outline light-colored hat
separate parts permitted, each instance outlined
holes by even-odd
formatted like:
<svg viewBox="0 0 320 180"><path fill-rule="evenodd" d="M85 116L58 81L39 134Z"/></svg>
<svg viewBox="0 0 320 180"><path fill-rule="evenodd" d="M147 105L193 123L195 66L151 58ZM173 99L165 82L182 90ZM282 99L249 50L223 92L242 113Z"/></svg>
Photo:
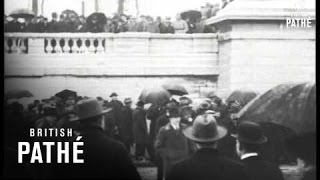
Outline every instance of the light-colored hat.
<svg viewBox="0 0 320 180"><path fill-rule="evenodd" d="M78 118L73 119L73 121L78 120L83 120L101 115L106 113L112 110L112 108L109 108L105 110L102 110L102 108L99 103L98 100L90 98L91 99L87 99L79 101L76 105L76 109L78 117Z"/></svg>
<svg viewBox="0 0 320 180"><path fill-rule="evenodd" d="M23 18L18 18L17 21L21 23L25 23L25 19Z"/></svg>
<svg viewBox="0 0 320 180"><path fill-rule="evenodd" d="M193 125L183 130L184 135L189 139L193 141L201 143L212 142L216 141L225 137L227 133L227 129L221 126L219 126L214 117L212 114L202 114L204 115L200 115L194 120Z"/></svg>
<svg viewBox="0 0 320 180"><path fill-rule="evenodd" d="M10 22L14 20L14 18L10 16L9 16L5 19Z"/></svg>

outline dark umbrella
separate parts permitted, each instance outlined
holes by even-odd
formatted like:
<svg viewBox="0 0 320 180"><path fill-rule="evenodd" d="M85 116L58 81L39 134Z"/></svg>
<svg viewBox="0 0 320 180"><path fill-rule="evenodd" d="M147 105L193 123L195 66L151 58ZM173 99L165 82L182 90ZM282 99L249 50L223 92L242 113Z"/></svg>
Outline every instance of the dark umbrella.
<svg viewBox="0 0 320 180"><path fill-rule="evenodd" d="M15 89L16 90L11 90L6 93L5 95L6 99L17 98L17 99L25 97L33 97L33 94L31 93L27 90Z"/></svg>
<svg viewBox="0 0 320 180"><path fill-rule="evenodd" d="M316 91L314 83L304 83L296 84L290 83L292 84L283 84L276 86L247 104L238 114L240 121L253 121L258 122L261 124L265 134L268 137L269 141L263 148L263 153L271 160L277 163L285 162L286 163L291 161L292 156L288 154L284 144L286 140L298 134L302 134L306 132L315 132L316 126L316 103L315 101Z"/></svg>
<svg viewBox="0 0 320 180"><path fill-rule="evenodd" d="M191 18L189 19L193 22L197 22L196 21L201 18L201 16L202 16L200 11L194 10L190 10L183 12L180 14L182 19Z"/></svg>
<svg viewBox="0 0 320 180"><path fill-rule="evenodd" d="M275 87L268 91L251 102L239 112L239 116L241 121L250 120L261 122L269 122L287 127L299 134L306 132L311 132L316 130L316 88L314 83L302 83L298 84L282 84Z"/></svg>
<svg viewBox="0 0 320 180"><path fill-rule="evenodd" d="M71 90L66 89L62 91L55 94L55 96L60 98L64 100L68 100L66 99L71 96L72 97L77 97L77 93L75 91L71 91Z"/></svg>
<svg viewBox="0 0 320 180"><path fill-rule="evenodd" d="M63 13L60 14L64 15L65 18L69 20L73 17L79 18L77 17L79 17L77 13L73 10L68 9L61 12Z"/></svg>
<svg viewBox="0 0 320 180"><path fill-rule="evenodd" d="M143 101L145 104L149 103L156 104L160 105L168 101L169 101L170 97L170 93L165 89L161 87L156 87L152 88L147 88L142 91L139 97L139 100Z"/></svg>
<svg viewBox="0 0 320 180"><path fill-rule="evenodd" d="M183 95L188 94L187 90L182 86L178 84L168 83L169 84L165 84L161 86L168 91L173 95L178 95L182 96Z"/></svg>
<svg viewBox="0 0 320 180"><path fill-rule="evenodd" d="M35 15L31 10L27 9L17 9L13 11L12 11L10 15L11 16L15 18L31 18L35 17Z"/></svg>
<svg viewBox="0 0 320 180"><path fill-rule="evenodd" d="M228 102L237 101L242 105L240 106L244 106L253 99L257 96L257 93L253 91L249 90L236 90L232 92L226 100L227 104Z"/></svg>
<svg viewBox="0 0 320 180"><path fill-rule="evenodd" d="M107 18L104 13L94 12L96 13L93 13L87 17L87 21L89 24L92 20L93 19L97 19L97 23L100 24L106 24L107 20Z"/></svg>

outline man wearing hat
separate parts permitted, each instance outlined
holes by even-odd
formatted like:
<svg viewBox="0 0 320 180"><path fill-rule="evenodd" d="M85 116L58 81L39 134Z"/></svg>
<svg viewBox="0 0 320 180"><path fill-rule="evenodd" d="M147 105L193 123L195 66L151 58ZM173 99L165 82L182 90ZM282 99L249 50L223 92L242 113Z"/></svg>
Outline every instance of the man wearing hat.
<svg viewBox="0 0 320 180"><path fill-rule="evenodd" d="M159 154L163 161L163 172L159 173L163 173L163 177L167 178L169 174L174 163L175 163L185 158L189 155L189 146L188 141L182 132L182 128L180 127L181 113L179 108L178 107L174 107L174 108L169 109L169 118L170 122L164 126L160 128L155 141L155 148L157 152Z"/></svg>
<svg viewBox="0 0 320 180"><path fill-rule="evenodd" d="M111 102L110 100L109 104L113 109L113 114L115 118L115 124L118 131L119 131L121 118L121 111L123 106L122 102L117 99L118 95L117 93L113 92L109 97L111 98ZM121 139L121 138L119 140L123 141ZM118 136L121 134L116 135Z"/></svg>
<svg viewBox="0 0 320 180"><path fill-rule="evenodd" d="M259 149L260 149L262 144L266 143L268 139L263 135L260 125L254 122L244 122L240 124L239 123L238 132L236 135L232 135L236 138L236 149L238 154L242 161L246 166L247 171L249 175L252 180L282 180L284 179L281 171L278 166L275 165L270 162L263 160L259 153Z"/></svg>
<svg viewBox="0 0 320 180"><path fill-rule="evenodd" d="M217 150L217 145L218 141L224 137L227 133L227 129L217 124L216 120L212 114L203 114L198 116L193 123L193 125L183 130L183 134L189 139L195 143L197 150L192 156L174 165L168 177L169 180L183 180L206 179L217 179L240 180L249 180L247 173L246 175L245 166L240 162L234 161L220 154Z"/></svg>
<svg viewBox="0 0 320 180"><path fill-rule="evenodd" d="M123 144L108 137L104 132L104 114L111 110L103 110L96 99L85 99L87 100L82 100L77 103L76 107L80 129L80 134L77 138L81 136L81 142L84 142L82 156L80 155L84 161L84 163L78 163L61 165L57 166L56 173L59 178L91 178L120 179L141 179L141 178L132 162L128 153L124 145Z"/></svg>
<svg viewBox="0 0 320 180"><path fill-rule="evenodd" d="M122 142L124 143L128 151L129 152L130 152L130 148L133 142L133 124L132 116L133 112L131 107L132 103L132 102L131 98L125 98L124 101L125 106L122 109L121 115L120 128L119 129Z"/></svg>
<svg viewBox="0 0 320 180"><path fill-rule="evenodd" d="M147 130L146 113L143 107L144 107L144 103L142 101L138 101L136 105L137 105L136 109L133 112L133 129L134 141L136 146L135 153L136 159L142 161L146 158L144 158L147 142L148 134Z"/></svg>

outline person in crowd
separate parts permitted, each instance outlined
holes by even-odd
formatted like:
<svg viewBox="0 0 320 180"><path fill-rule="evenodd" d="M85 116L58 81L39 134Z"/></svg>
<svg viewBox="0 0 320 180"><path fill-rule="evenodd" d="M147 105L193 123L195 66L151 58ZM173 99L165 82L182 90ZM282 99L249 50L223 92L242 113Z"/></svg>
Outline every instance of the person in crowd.
<svg viewBox="0 0 320 180"><path fill-rule="evenodd" d="M138 32L138 25L137 18L135 17L130 17L130 18L128 22L128 32Z"/></svg>
<svg viewBox="0 0 320 180"><path fill-rule="evenodd" d="M77 19L79 20L77 26L77 32L84 32L85 30L86 18L83 16L81 16Z"/></svg>
<svg viewBox="0 0 320 180"><path fill-rule="evenodd" d="M116 133L118 137L119 138L120 138L119 130L121 118L121 111L123 107L123 106L122 102L118 100L118 94L114 92L109 96L111 99L111 101L109 103L110 106L112 107L115 120L116 129ZM121 139L119 139L117 139L119 140Z"/></svg>
<svg viewBox="0 0 320 180"><path fill-rule="evenodd" d="M188 31L185 33L191 34L195 32L196 27L195 23L191 22L191 20L188 16L185 21L187 22L188 27Z"/></svg>
<svg viewBox="0 0 320 180"><path fill-rule="evenodd" d="M155 22L154 21L152 17L151 16L147 16L146 18L147 22L146 27L146 32L153 33L159 33L159 27L157 23Z"/></svg>
<svg viewBox="0 0 320 180"><path fill-rule="evenodd" d="M51 15L52 18L48 25L48 32L58 32L58 16L56 12L53 12Z"/></svg>
<svg viewBox="0 0 320 180"><path fill-rule="evenodd" d="M139 17L138 24L138 32L146 32L147 23L146 18L146 16L142 15Z"/></svg>
<svg viewBox="0 0 320 180"><path fill-rule="evenodd" d="M165 33L163 34L169 33L173 34L174 32L174 27L172 26L171 19L170 17L166 17L164 22L164 26L160 26L159 29L160 33Z"/></svg>
<svg viewBox="0 0 320 180"><path fill-rule="evenodd" d="M39 16L38 19L38 23L36 25L36 32L40 32L41 33L42 32L46 32L47 30L47 25L45 21L45 17L41 16Z"/></svg>
<svg viewBox="0 0 320 180"><path fill-rule="evenodd" d="M120 14L119 23L119 32L127 32L129 28L128 19L128 17L126 15L122 14L121 16Z"/></svg>
<svg viewBox="0 0 320 180"><path fill-rule="evenodd" d="M203 114L208 110L212 110L212 108L210 102L206 100L205 100L201 102L198 109L196 110L196 114L199 115Z"/></svg>
<svg viewBox="0 0 320 180"><path fill-rule="evenodd" d="M37 32L37 27L38 19L39 18L35 17L31 19L30 23L27 24L26 28L26 32Z"/></svg>
<svg viewBox="0 0 320 180"><path fill-rule="evenodd" d="M125 98L124 101L124 106L121 111L121 115L120 128L119 127L122 142L123 142L129 152L130 152L130 148L133 142L133 111L131 107L132 106L132 102L131 98Z"/></svg>
<svg viewBox="0 0 320 180"><path fill-rule="evenodd" d="M242 162L235 161L223 156L217 151L217 147L218 143L227 133L227 129L219 125L216 121L213 115L209 114L203 114L198 116L197 116L192 126L184 129L183 132L186 137L195 143L197 150L192 156L173 165L172 169L169 174L167 179L171 180L208 179L215 179L244 180L248 180L249 178L246 172L245 166Z"/></svg>
<svg viewBox="0 0 320 180"><path fill-rule="evenodd" d="M145 159L145 154L148 137L147 127L146 118L146 113L144 109L144 104L142 101L138 101L136 105L137 106L135 110L133 112L133 119L132 117L133 123L133 128L134 142L136 147L135 152L135 154L136 160L140 161L144 161Z"/></svg>
<svg viewBox="0 0 320 180"><path fill-rule="evenodd" d="M163 177L167 178L169 174L174 163L175 163L185 158L189 155L189 150L188 141L182 132L182 127L181 129L180 124L181 116L180 118L181 113L178 107L174 107L176 108L171 108L169 111L169 118L170 122L164 126L160 128L155 141L155 148L156 150L159 154L163 161Z"/></svg>
<svg viewBox="0 0 320 180"><path fill-rule="evenodd" d="M262 158L259 152L262 144L267 142L268 138L264 136L261 128L259 124L254 122L244 122L239 125L238 129L237 134L233 135L236 139L236 147L237 153L241 159L242 162L246 165L246 169L248 174L252 180L284 180L281 170L278 166L267 161Z"/></svg>
<svg viewBox="0 0 320 180"><path fill-rule="evenodd" d="M177 33L187 33L189 29L188 26L187 22L186 21L182 19L180 14L177 14L176 16L176 20L173 24L173 26L176 34Z"/></svg>
<svg viewBox="0 0 320 180"><path fill-rule="evenodd" d="M84 142L83 151L83 158L86 163L65 164L61 164L55 168L55 173L58 178L93 178L116 179L141 179L141 178L132 162L130 157L124 145L123 144L108 137L104 132L104 118L103 114L107 113L107 111L103 111L101 107L96 99L85 99L87 100L82 100L77 103L77 110L80 129L81 142Z"/></svg>

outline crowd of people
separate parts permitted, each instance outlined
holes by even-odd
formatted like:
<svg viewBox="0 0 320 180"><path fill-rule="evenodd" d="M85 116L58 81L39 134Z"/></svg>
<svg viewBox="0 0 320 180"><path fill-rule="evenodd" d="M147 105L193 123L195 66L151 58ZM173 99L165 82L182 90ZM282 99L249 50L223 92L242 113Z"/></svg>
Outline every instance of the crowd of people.
<svg viewBox="0 0 320 180"><path fill-rule="evenodd" d="M50 178L55 177L85 177L139 179L141 178L133 162L141 162L150 161L158 167L157 179L205 179L212 178L225 179L282 180L283 176L278 164L264 156L262 145L269 140L263 133L259 124L251 122L238 124L237 119L232 117L245 105L235 101L225 102L216 95L205 98L196 110L192 105L193 101L186 96L182 96L178 99L170 98L170 100L162 104L153 104L146 109L144 102L139 100L132 108L132 99L128 97L122 102L118 100L118 94L114 92L110 96L110 100L105 100L101 97L92 98L79 96L69 96L65 98L54 96L48 99L36 100L25 109L22 104L15 102L5 104L5 128L6 177ZM13 163L16 162L17 142L50 141L74 141L80 135L84 144L84 164L70 164L54 166L54 164L19 164L20 169ZM74 137L31 138L28 133L30 128L73 128Z"/></svg>
<svg viewBox="0 0 320 180"><path fill-rule="evenodd" d="M111 18L106 18L105 22L100 22L95 18L91 18L89 19L83 16L77 17L76 16L69 18L62 15L59 16L59 20L57 13L52 13L52 20L48 22L48 18L41 16L35 17L30 19L20 18L15 18L11 16L5 16L4 22L4 26L5 32L36 32L41 33L46 32L50 33L65 32L90 32L94 33L103 32L113 33L130 32L138 32L163 33L210 33L215 32L214 28L210 26L206 26L204 22L205 19L200 19L196 22L190 21L190 18L182 19L179 14L177 16L175 20L173 20L169 17L165 17L163 20L161 17L152 18L154 17L142 15L138 17L134 17L121 14L122 15L116 15Z"/></svg>

